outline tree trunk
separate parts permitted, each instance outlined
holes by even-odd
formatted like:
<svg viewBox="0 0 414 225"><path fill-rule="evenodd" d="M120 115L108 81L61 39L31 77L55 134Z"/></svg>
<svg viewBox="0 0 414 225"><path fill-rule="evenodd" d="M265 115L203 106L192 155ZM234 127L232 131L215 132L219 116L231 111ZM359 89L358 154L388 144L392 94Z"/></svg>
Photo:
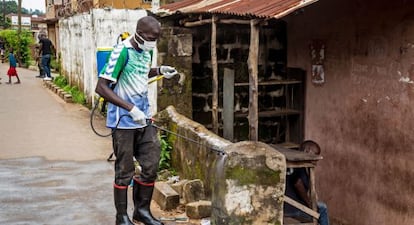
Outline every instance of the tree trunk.
<svg viewBox="0 0 414 225"><path fill-rule="evenodd" d="M21 14L22 4L22 0L18 0L18 30L17 34L18 42L19 43L18 46L17 52L17 56L16 58L19 64L19 67L22 67L21 47Z"/></svg>

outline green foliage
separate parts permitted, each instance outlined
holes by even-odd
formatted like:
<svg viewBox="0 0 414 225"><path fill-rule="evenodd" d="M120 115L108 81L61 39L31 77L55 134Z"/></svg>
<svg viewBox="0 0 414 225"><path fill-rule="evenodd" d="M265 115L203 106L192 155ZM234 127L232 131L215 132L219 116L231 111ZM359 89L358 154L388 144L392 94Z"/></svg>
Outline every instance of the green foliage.
<svg viewBox="0 0 414 225"><path fill-rule="evenodd" d="M171 155L172 147L167 140L167 136L165 135L160 135L161 152L161 156L159 164L159 170L170 169L171 169Z"/></svg>
<svg viewBox="0 0 414 225"><path fill-rule="evenodd" d="M74 86L69 90L69 92L72 96L72 100L76 103L84 105L85 103L86 105L86 98L83 92L80 91L78 87Z"/></svg>
<svg viewBox="0 0 414 225"><path fill-rule="evenodd" d="M9 29L11 26L11 19L6 17L6 20L4 20L4 18L1 14L0 16L0 26L4 28L2 29Z"/></svg>
<svg viewBox="0 0 414 225"><path fill-rule="evenodd" d="M13 0L9 0L5 1L0 1L0 8L1 8L4 15L7 15L11 13L17 14L18 12L18 6L17 1ZM4 27L2 28L4 29L9 28L11 24L11 22L9 18L6 18L6 22L4 19L3 15L0 15L0 26ZM30 10L30 11L24 8L22 8L21 11L22 14L34 14L39 13L38 10L34 11ZM39 15L43 15L41 14L36 14ZM4 2L4 6L3 4Z"/></svg>
<svg viewBox="0 0 414 225"><path fill-rule="evenodd" d="M53 55L51 59L50 67L56 71L60 72L60 64L54 55Z"/></svg>
<svg viewBox="0 0 414 225"><path fill-rule="evenodd" d="M17 15L18 11L18 6L17 1L13 0L6 0L8 1L4 1L5 9L5 13L6 15L12 13L16 13ZM3 2L2 0L0 3L1 8L4 9Z"/></svg>
<svg viewBox="0 0 414 225"><path fill-rule="evenodd" d="M57 86L61 87L61 88L67 85L68 83L68 82L65 76L60 75L56 77L55 76L54 82Z"/></svg>
<svg viewBox="0 0 414 225"><path fill-rule="evenodd" d="M6 15L12 13L18 14L18 5L16 0L6 0L8 1L4 1L5 9L3 5L3 1L0 1L0 7L2 10L4 9L4 14ZM27 9L23 7L22 6L21 12L22 14L37 15L44 15L44 12L41 11L37 9L33 10L34 9ZM1 21L0 23L1 26ZM0 20L2 21L4 20Z"/></svg>
<svg viewBox="0 0 414 225"><path fill-rule="evenodd" d="M80 104L86 104L86 98L83 92L80 91L78 87L69 85L66 77L61 75L60 75L56 77L55 78L53 82L58 86L64 90L66 92L72 95L72 98L73 102Z"/></svg>
<svg viewBox="0 0 414 225"><path fill-rule="evenodd" d="M13 48L14 52L15 55L18 61L18 62L22 64L21 66L25 66L27 67L31 60L31 54L30 46L35 43L34 39L29 31L23 30L21 32L19 36L17 30L1 30L0 33L0 37L5 43L5 44L6 53L9 52L9 48Z"/></svg>

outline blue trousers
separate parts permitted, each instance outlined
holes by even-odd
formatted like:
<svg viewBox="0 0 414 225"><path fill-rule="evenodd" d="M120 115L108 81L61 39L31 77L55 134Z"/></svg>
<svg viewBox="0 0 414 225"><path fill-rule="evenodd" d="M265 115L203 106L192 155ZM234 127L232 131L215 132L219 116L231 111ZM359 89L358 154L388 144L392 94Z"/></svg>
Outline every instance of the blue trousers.
<svg viewBox="0 0 414 225"><path fill-rule="evenodd" d="M50 70L51 55L49 54L45 54L47 55L42 55L41 60L41 65L44 72L47 77L51 77L51 68Z"/></svg>

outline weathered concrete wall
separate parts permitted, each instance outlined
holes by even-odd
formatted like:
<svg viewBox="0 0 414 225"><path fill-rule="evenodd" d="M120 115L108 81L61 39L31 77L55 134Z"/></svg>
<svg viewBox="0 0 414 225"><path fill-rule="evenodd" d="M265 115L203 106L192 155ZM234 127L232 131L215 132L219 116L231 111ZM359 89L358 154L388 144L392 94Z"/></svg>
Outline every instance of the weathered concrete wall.
<svg viewBox="0 0 414 225"><path fill-rule="evenodd" d="M283 220L283 198L285 190L286 165L284 155L278 152L273 148L266 144L259 142L253 142L246 141L233 144L225 148L225 152L228 154L225 159L220 159L215 163L217 175L221 173L222 177L218 177L215 182L212 200L212 222L216 225L240 225L244 224L259 225L277 224L281 225Z"/></svg>
<svg viewBox="0 0 414 225"><path fill-rule="evenodd" d="M179 73L178 75L171 79L162 79L158 84L157 106L159 111L164 109L170 105L174 105L179 112L188 118L192 118L193 107L192 104L192 53L193 55L192 45L193 41L191 31L188 29L182 28L166 27L169 23L163 24L162 35L158 42L158 48L159 52L158 57L158 61L160 65L170 65L175 67Z"/></svg>
<svg viewBox="0 0 414 225"><path fill-rule="evenodd" d="M327 201L331 216L341 219L345 224L372 225L383 225L394 224L409 225L414 224L414 155L412 144L414 140L413 130L414 124L413 116L414 106L414 2L405 0L322 0L308 7L301 13L287 17L288 27L288 66L305 68L308 72L306 102L305 135L306 139L312 139L320 144L324 158L317 168L317 186L321 200ZM312 40L322 40L325 44L325 84L316 86L310 82L311 60L309 46Z"/></svg>
<svg viewBox="0 0 414 225"><path fill-rule="evenodd" d="M97 68L96 55L98 47L111 47L116 44L118 35L123 32L127 31L131 34L135 33L136 23L139 18L147 15L146 10L126 10L122 9L116 10L93 9L89 14L81 14L59 20L59 36L60 50L62 65L62 73L69 78L71 84L80 87L88 97L89 102L91 102L97 80Z"/></svg>
<svg viewBox="0 0 414 225"><path fill-rule="evenodd" d="M174 107L170 106L157 115L157 125L163 124L167 129L186 137L185 138L174 135L169 135L169 142L173 145L172 160L173 167L177 169L182 179L199 179L203 181L207 198L212 199L212 213L211 220L214 225L253 225L282 224L283 218L283 197L285 189L286 164L284 155L278 152L266 144L258 142L240 142L234 144L214 134L201 125L177 113Z"/></svg>
<svg viewBox="0 0 414 225"><path fill-rule="evenodd" d="M201 144L198 144L176 136L174 135L169 135L169 141L173 146L174 150L172 153L172 166L178 170L185 179L200 179L204 182L206 189L206 196L211 196L212 183L210 183L213 177L214 179L214 163L219 156L218 152L224 151L224 148L228 146L232 143L216 135L200 124L189 119L181 114L179 114L173 106L169 106L165 109L157 114L157 124L163 124L169 130L196 141Z"/></svg>

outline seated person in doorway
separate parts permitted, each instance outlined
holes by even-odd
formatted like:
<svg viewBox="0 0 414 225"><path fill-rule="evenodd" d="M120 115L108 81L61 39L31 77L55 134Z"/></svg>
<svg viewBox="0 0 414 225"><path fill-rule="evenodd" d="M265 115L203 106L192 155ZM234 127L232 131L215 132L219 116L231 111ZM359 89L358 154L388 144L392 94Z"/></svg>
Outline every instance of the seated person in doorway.
<svg viewBox="0 0 414 225"><path fill-rule="evenodd" d="M287 168L286 185L286 195L296 201L310 208L312 207L311 201L309 195L309 174L306 168ZM304 212L286 203L285 202L284 208L284 212L285 216L290 217L297 219L301 221L308 221L312 219L312 217ZM324 202L317 201L317 209L320 216L317 222L321 225L329 225L329 222L327 206ZM316 142L309 140L303 142L300 146L299 150L313 154L319 155L321 151L319 146Z"/></svg>

